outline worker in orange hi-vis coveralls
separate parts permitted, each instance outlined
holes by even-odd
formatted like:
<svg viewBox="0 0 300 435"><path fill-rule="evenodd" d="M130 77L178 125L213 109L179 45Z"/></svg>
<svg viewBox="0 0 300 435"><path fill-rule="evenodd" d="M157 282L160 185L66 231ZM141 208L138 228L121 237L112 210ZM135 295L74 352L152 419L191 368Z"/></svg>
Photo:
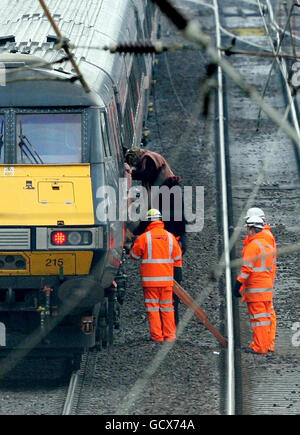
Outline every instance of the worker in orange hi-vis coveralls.
<svg viewBox="0 0 300 435"><path fill-rule="evenodd" d="M179 244L174 235L164 229L164 224L161 220L161 213L155 209L150 209L147 214L147 219L150 223L147 227L145 232L139 236L134 243L130 252L130 256L135 260L141 260L141 270L142 284L144 292L145 303L149 324L151 337L153 341L158 342L166 341L171 342L176 339L176 330L173 301L172 297L173 293L174 267L182 267L182 252Z"/></svg>
<svg viewBox="0 0 300 435"><path fill-rule="evenodd" d="M262 231L264 235L267 242L274 248L275 254L274 258L272 271L273 281L273 290L274 288L275 280L276 276L277 260L277 246L275 238L271 230L269 223L267 223L264 211L262 209L255 207L249 208L244 219L246 220L250 217L257 216L262 218L264 222L264 227ZM275 348L276 333L277 323L276 313L274 307L274 302L271 308L271 343L269 351L274 352ZM245 247L248 242L249 237L247 236L243 242Z"/></svg>
<svg viewBox="0 0 300 435"><path fill-rule="evenodd" d="M247 219L246 224L249 238L247 244L243 250L243 264L234 289L235 296L241 296L240 290L243 285L242 300L247 303L248 311L253 334L253 340L245 351L253 353L267 354L271 346L271 311L273 296L273 264L275 252L273 247L266 240L262 230L264 229L264 222L262 218L255 216Z"/></svg>

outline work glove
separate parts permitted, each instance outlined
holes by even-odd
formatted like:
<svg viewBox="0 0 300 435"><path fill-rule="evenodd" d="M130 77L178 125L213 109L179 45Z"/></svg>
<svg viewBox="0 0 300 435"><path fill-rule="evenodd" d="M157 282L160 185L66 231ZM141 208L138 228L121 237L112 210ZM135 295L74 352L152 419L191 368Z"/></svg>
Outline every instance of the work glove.
<svg viewBox="0 0 300 435"><path fill-rule="evenodd" d="M239 291L242 285L242 283L240 281L236 280L235 286L233 290L233 295L236 297L241 297L241 295L240 291Z"/></svg>
<svg viewBox="0 0 300 435"><path fill-rule="evenodd" d="M179 283L177 284L181 284L182 280L182 267L174 267L174 279Z"/></svg>
<svg viewBox="0 0 300 435"><path fill-rule="evenodd" d="M182 254L183 256L187 249L187 237L185 233L183 233L180 238L179 243L180 246L182 251Z"/></svg>

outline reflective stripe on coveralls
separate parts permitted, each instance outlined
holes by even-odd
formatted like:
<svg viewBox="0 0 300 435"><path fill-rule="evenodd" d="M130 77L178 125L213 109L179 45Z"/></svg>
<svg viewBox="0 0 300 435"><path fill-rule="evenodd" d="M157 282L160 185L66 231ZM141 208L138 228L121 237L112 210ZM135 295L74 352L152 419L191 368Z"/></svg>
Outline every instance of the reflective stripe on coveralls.
<svg viewBox="0 0 300 435"><path fill-rule="evenodd" d="M172 286L173 282L174 266L178 267L182 267L182 254L180 246L174 235L168 232L164 228L164 223L161 221L155 221L150 223L145 232L137 238L130 252L130 256L135 260L142 259L141 266L142 285L147 287L156 286L154 287Z"/></svg>
<svg viewBox="0 0 300 435"><path fill-rule="evenodd" d="M270 349L272 345L271 340L271 310L273 295L273 279L272 270L273 264L274 248L268 244L262 231L247 239L249 240L243 251L243 257L244 261L240 274L237 279L243 284L243 300L247 302L248 311L253 334L253 340L250 346L256 353L267 353Z"/></svg>
<svg viewBox="0 0 300 435"><path fill-rule="evenodd" d="M150 333L151 336L154 341L173 341L176 337L176 328L175 323L173 302L172 299L173 287L144 287L145 306L149 323ZM152 297L159 294L159 298Z"/></svg>
<svg viewBox="0 0 300 435"><path fill-rule="evenodd" d="M172 234L164 230L164 223L160 221L154 221L147 227L146 232L139 236L136 240L129 255L134 259L141 259L141 269L142 283L144 292L145 306L149 323L151 338L155 341L173 341L176 337L176 330L172 295L173 291L173 282L174 266L180 267L182 254L180 246L178 242Z"/></svg>
<svg viewBox="0 0 300 435"><path fill-rule="evenodd" d="M274 250L274 254L272 270L273 290L274 294L274 282L276 277L277 261L276 262L277 254L277 248L275 238L270 228L269 224L265 224L264 228L261 233L264 235L264 239L266 240L268 244L272 246ZM271 310L271 342L269 350L274 352L275 348L276 331L277 325L277 321L275 309L272 303ZM249 242L249 236L247 236L243 242L245 247ZM248 278L249 275L243 274L241 272L241 276ZM241 293L243 292L243 288L241 288Z"/></svg>
<svg viewBox="0 0 300 435"><path fill-rule="evenodd" d="M262 232L264 235L268 243L273 247L275 251L275 255L274 255L272 272L273 284L273 293L274 291L274 287L276 275L277 265L277 247L275 238L271 230L270 225L266 224ZM272 304L271 311L271 340L270 351L274 351L275 349L276 332L277 326L277 319L275 310L273 305Z"/></svg>
<svg viewBox="0 0 300 435"><path fill-rule="evenodd" d="M277 248L275 239L270 227L267 223L262 231L263 235L268 244L272 246L274 250L274 256L273 260L272 269L273 289L276 276L277 262ZM276 330L277 326L277 322L276 313L273 305L272 304L271 311L271 342L270 349L268 350L274 351L275 349Z"/></svg>
<svg viewBox="0 0 300 435"><path fill-rule="evenodd" d="M266 353L270 350L271 334L271 311L272 301L261 301L259 302L248 302L247 305L253 336L253 341L248 346L258 353Z"/></svg>
<svg viewBox="0 0 300 435"><path fill-rule="evenodd" d="M274 248L267 243L262 232L262 231L249 238L247 244L243 250L243 265L237 279L243 284L243 300L247 302L264 301L272 300L273 294L272 266L273 264Z"/></svg>

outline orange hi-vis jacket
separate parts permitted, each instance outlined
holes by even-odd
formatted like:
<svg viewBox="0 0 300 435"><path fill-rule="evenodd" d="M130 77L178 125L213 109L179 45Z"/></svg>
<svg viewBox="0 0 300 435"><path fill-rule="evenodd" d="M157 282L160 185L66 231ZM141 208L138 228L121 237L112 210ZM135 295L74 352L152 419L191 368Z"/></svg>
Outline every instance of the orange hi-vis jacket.
<svg viewBox="0 0 300 435"><path fill-rule="evenodd" d="M277 263L277 247L274 235L273 234L269 225L270 224L265 224L264 228L262 231L265 237L265 240L273 247L274 251L273 266L272 270L273 282L274 283L276 275Z"/></svg>
<svg viewBox="0 0 300 435"><path fill-rule="evenodd" d="M141 266L142 286L145 287L172 287L173 285L174 266L178 267L182 267L182 252L179 244L174 235L164 229L164 223L161 221L155 221L150 223L145 232L137 238L130 252L131 259L142 260Z"/></svg>
<svg viewBox="0 0 300 435"><path fill-rule="evenodd" d="M273 246L266 241L266 236L262 231L247 239L247 244L243 250L243 265L237 280L243 284L243 300L247 302L267 301L271 301L273 297L273 272L275 251Z"/></svg>
<svg viewBox="0 0 300 435"><path fill-rule="evenodd" d="M272 246L274 250L274 254L273 265L272 269L273 283L274 283L276 277L277 261L277 247L275 238L271 230L271 228L269 224L265 224L264 228L263 228L262 232L264 235L264 237L268 244ZM244 246L247 246L251 237L247 236L246 237L243 242ZM244 254L244 249L243 252Z"/></svg>

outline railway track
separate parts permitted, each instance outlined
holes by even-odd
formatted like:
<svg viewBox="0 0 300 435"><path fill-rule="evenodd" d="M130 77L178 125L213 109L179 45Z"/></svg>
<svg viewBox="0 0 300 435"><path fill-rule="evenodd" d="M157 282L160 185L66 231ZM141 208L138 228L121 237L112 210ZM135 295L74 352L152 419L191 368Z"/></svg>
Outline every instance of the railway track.
<svg viewBox="0 0 300 435"><path fill-rule="evenodd" d="M222 80L223 92L219 85L218 114L219 137L220 155L224 154L224 165L227 170L226 175L220 177L226 185L223 195L227 202L223 206L223 220L241 231L236 247L235 255L239 258L242 248L241 240L244 236L241 217L250 206L256 205L264 210L274 232L279 248L290 246L299 241L299 195L300 191L298 147L247 98L230 78L226 77L226 82ZM297 362L299 357L299 348L295 339L295 332L300 315L299 276L297 265L299 261L299 253L295 252L291 255L279 257L275 290L275 308L277 312L277 341L275 353L266 356L246 354L240 351L250 342L251 334L248 317L245 306L235 300L232 319L229 309L228 316L228 325L235 318L234 352L228 352L228 379L234 375L235 387L229 382L227 392L227 413L246 414L298 414L300 409L299 394L299 366ZM297 50L297 42L287 34L283 40L283 33L291 28L286 25L291 9L287 8L284 19L279 1L277 12L281 12L281 19L285 27L280 28L270 2L264 1L241 3L242 15L238 9L234 1L214 2L216 20L220 19L220 29L222 29L222 46L228 46L231 42L229 38L236 38L235 46L236 50L261 50L262 47L274 54L282 44L282 52ZM243 76L247 82L256 86L264 97L265 101L290 121L291 125L299 132L297 103L288 84L289 74L289 66L284 59L280 62L269 58L233 55L230 62ZM228 276L228 288L232 277ZM226 252L226 240L223 246Z"/></svg>
<svg viewBox="0 0 300 435"><path fill-rule="evenodd" d="M67 392L62 411L62 415L89 414L89 404L90 400L89 393L89 388L93 379L94 374L98 356L98 350L93 350L91 351L87 351L83 353L81 362L79 370L74 371L71 375L69 384Z"/></svg>

